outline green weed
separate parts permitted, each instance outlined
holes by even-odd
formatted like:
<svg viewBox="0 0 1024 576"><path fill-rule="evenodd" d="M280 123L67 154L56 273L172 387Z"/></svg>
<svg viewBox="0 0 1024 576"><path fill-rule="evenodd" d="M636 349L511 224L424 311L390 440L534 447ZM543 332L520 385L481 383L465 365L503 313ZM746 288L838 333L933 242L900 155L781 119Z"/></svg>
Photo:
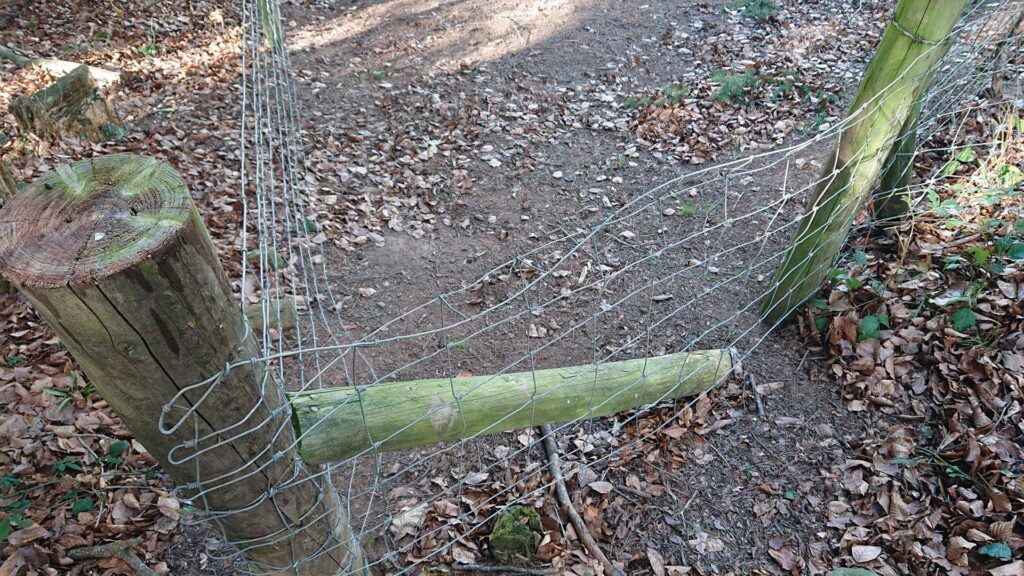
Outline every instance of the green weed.
<svg viewBox="0 0 1024 576"><path fill-rule="evenodd" d="M737 74L730 74L724 70L720 70L712 73L711 80L721 85L714 95L714 99L721 102L728 102L732 104L737 105L745 103L748 91L756 85L757 81L757 77L754 73L749 71Z"/></svg>
<svg viewBox="0 0 1024 576"><path fill-rule="evenodd" d="M772 0L732 0L725 5L730 10L741 10L744 17L765 21L772 19L777 15L780 9L778 5Z"/></svg>

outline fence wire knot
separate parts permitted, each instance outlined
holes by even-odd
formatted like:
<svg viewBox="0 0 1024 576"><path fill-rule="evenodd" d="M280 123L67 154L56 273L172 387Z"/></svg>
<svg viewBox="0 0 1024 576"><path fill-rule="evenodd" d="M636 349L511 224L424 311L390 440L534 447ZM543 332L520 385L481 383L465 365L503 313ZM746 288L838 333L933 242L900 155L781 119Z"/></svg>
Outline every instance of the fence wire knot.
<svg viewBox="0 0 1024 576"><path fill-rule="evenodd" d="M910 38L913 42L933 46L937 46L941 44L945 41L945 38L939 41L934 41L924 38L921 36L908 30L900 23L898 19L894 18L891 21L896 29L904 35Z"/></svg>

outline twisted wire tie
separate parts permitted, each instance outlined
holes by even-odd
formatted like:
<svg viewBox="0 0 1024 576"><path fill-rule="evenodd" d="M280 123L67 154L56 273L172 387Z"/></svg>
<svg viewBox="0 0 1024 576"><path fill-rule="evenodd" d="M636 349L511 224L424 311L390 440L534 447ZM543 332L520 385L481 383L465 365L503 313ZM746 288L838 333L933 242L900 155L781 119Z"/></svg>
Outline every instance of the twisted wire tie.
<svg viewBox="0 0 1024 576"><path fill-rule="evenodd" d="M904 28L898 19L893 18L892 22L894 26L899 32L908 37L914 42L933 46L937 46L941 44L942 40L938 41L934 41L926 39Z"/></svg>

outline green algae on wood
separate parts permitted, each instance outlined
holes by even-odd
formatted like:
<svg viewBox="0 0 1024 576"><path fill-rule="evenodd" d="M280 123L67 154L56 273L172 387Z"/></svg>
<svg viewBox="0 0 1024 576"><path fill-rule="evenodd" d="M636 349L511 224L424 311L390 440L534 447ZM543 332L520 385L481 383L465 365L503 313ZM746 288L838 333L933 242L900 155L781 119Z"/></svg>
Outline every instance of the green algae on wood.
<svg viewBox="0 0 1024 576"><path fill-rule="evenodd" d="M663 356L589 365L486 376L440 378L378 384L373 386L332 388L298 393L291 396L295 426L300 439L299 452L307 462L319 463L342 460L376 449L395 450L552 423L604 416L662 400L699 394L726 379L734 367L731 350L708 350L675 353Z"/></svg>
<svg viewBox="0 0 1024 576"><path fill-rule="evenodd" d="M66 136L77 136L96 141L110 141L119 140L127 134L127 130L116 111L98 90L89 66L81 65L59 77L55 83L31 95L17 96L9 106L22 134L32 133L42 138L54 140Z"/></svg>

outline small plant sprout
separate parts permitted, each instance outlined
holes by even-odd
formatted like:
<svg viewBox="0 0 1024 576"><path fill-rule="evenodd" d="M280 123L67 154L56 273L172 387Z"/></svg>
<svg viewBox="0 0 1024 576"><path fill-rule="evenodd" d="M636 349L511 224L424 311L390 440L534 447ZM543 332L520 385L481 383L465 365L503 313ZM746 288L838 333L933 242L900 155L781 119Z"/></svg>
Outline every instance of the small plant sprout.
<svg viewBox="0 0 1024 576"><path fill-rule="evenodd" d="M741 10L744 17L762 21L766 21L775 17L781 8L772 0L732 0L726 4L726 9L736 11Z"/></svg>
<svg viewBox="0 0 1024 576"><path fill-rule="evenodd" d="M756 85L757 81L757 77L753 72L749 71L741 73L730 73L724 70L719 70L712 74L711 80L720 85L714 96L715 101L726 102L736 105L745 104L748 91Z"/></svg>

